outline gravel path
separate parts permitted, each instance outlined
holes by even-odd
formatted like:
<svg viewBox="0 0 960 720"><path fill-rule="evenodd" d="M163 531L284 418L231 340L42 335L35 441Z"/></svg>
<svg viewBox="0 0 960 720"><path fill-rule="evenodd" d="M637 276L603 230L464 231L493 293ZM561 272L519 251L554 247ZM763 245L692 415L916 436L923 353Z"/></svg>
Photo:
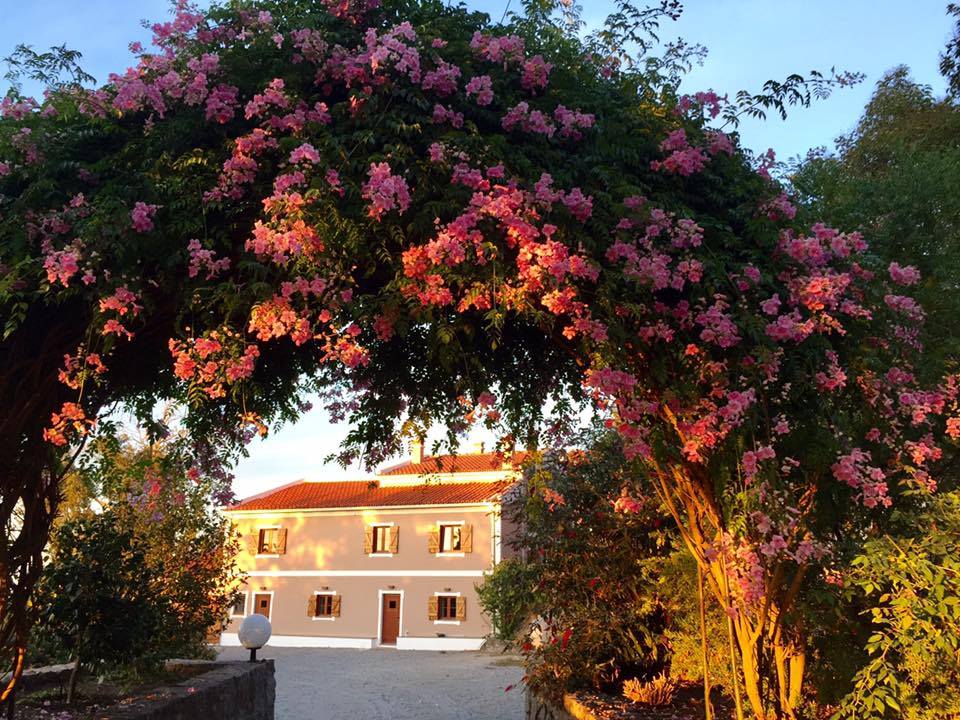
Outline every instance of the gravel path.
<svg viewBox="0 0 960 720"><path fill-rule="evenodd" d="M383 649L368 650L273 648L268 646L257 655L275 660L277 687L276 720L521 720L523 715L522 668L507 657L485 652L424 652ZM248 652L240 648L222 648L219 657L232 660L245 659ZM508 685L518 686L505 693Z"/></svg>

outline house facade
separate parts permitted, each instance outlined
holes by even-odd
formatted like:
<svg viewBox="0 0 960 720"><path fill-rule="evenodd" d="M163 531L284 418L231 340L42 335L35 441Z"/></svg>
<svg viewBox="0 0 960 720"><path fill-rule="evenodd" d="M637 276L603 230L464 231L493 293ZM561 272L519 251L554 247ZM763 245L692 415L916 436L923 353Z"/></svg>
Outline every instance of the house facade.
<svg viewBox="0 0 960 720"><path fill-rule="evenodd" d="M271 646L370 648L384 646L400 649L449 650L479 649L491 628L477 601L475 586L505 555L501 502L505 492L514 484L522 452L508 458L492 452L428 457L415 445L411 459L365 480L328 482L300 481L245 500L226 511L241 534L244 546L238 561L246 576L220 644L238 645L237 631L244 616L257 612L270 618L273 631Z"/></svg>

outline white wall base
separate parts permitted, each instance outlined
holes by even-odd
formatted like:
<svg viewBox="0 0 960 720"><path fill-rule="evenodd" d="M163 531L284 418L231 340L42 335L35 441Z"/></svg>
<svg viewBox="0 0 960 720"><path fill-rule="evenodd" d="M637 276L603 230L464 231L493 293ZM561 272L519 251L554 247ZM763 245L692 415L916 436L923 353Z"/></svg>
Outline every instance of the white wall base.
<svg viewBox="0 0 960 720"><path fill-rule="evenodd" d="M344 648L357 649L371 649L375 642L369 638L322 637L316 636L296 636L274 635L268 641L267 646L280 647ZM222 633L220 637L220 645L233 647L241 646L237 633Z"/></svg>
<svg viewBox="0 0 960 720"><path fill-rule="evenodd" d="M485 638L427 637L399 637L395 646L399 650L457 651L469 651L481 649L485 642Z"/></svg>

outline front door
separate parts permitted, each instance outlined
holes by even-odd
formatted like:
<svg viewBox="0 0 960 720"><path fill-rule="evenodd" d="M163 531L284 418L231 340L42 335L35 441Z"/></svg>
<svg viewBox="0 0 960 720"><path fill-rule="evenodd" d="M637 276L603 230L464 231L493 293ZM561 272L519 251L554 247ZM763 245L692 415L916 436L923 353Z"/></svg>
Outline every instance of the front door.
<svg viewBox="0 0 960 720"><path fill-rule="evenodd" d="M254 594L254 613L263 615L269 619L271 616L271 604L272 596L269 594Z"/></svg>
<svg viewBox="0 0 960 720"><path fill-rule="evenodd" d="M395 644L399 633L400 617L400 593L384 593L382 597L381 644Z"/></svg>

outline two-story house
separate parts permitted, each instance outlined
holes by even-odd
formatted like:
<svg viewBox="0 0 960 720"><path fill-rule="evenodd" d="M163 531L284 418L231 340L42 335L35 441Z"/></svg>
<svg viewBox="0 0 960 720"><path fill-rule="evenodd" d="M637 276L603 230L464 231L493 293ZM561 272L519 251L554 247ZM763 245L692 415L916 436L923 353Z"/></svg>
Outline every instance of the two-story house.
<svg viewBox="0 0 960 720"><path fill-rule="evenodd" d="M226 511L246 542L238 562L247 575L220 644L238 644L237 631L242 618L255 612L269 617L273 630L271 646L370 648L389 645L399 649L458 650L479 649L491 628L477 601L475 586L504 553L500 499L516 478L516 467L524 453L514 452L509 459L495 452L423 457L421 445L414 445L410 460L378 472L373 478L354 481L300 481L244 500Z"/></svg>

